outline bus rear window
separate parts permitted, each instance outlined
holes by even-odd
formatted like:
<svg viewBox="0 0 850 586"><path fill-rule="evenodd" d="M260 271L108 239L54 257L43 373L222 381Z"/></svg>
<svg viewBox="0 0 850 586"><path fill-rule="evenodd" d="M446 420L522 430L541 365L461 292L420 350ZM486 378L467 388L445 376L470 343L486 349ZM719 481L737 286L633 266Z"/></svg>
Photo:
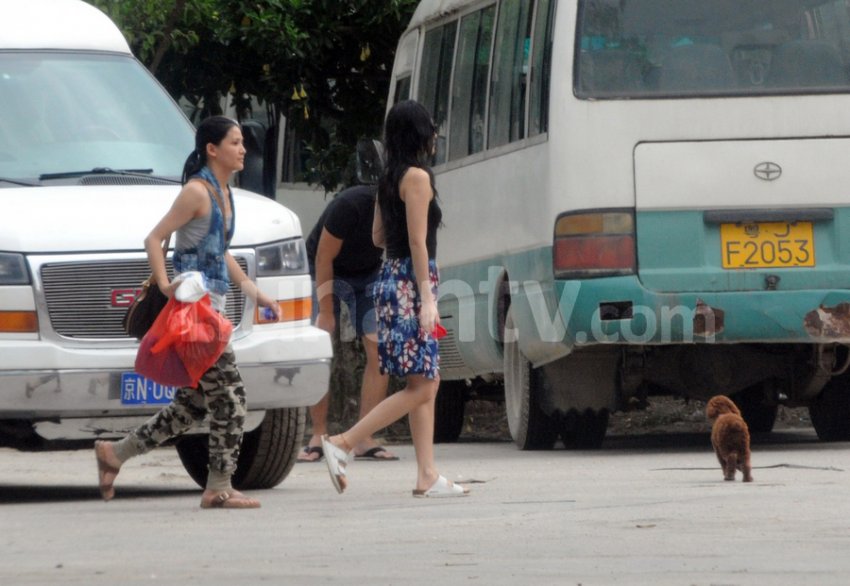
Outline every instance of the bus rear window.
<svg viewBox="0 0 850 586"><path fill-rule="evenodd" d="M720 95L787 94L847 91L850 86L850 6L846 0L815 1L809 0L717 0L583 0L580 4L577 31L574 89L579 98L614 98L689 97Z"/></svg>

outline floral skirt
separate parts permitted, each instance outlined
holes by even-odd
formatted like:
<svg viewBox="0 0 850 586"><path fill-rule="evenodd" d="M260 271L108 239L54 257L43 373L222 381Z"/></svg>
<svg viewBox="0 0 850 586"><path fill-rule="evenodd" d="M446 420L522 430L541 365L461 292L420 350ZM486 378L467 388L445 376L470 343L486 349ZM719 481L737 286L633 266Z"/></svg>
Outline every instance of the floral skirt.
<svg viewBox="0 0 850 586"><path fill-rule="evenodd" d="M420 300L411 257L384 260L379 279L375 285L374 293L377 317L379 364L381 373L402 377L413 374L422 375L430 379L437 378L439 363L438 343L435 338L421 329L419 323ZM436 261L429 260L429 275L433 293L436 299L439 277Z"/></svg>

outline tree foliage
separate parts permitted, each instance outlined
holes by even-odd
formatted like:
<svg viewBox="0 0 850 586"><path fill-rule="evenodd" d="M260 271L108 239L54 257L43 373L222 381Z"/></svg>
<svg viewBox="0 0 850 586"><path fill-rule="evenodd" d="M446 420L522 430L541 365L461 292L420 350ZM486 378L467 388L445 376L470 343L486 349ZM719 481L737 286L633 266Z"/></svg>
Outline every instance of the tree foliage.
<svg viewBox="0 0 850 586"><path fill-rule="evenodd" d="M282 114L305 143L308 156L305 180L332 190L345 180L346 167L359 137L379 135L396 43L418 0L87 0L107 13L120 26L136 56L152 71L173 96L198 105L202 117L220 112L221 97L228 96L242 118L250 115L252 95L266 108L271 124Z"/></svg>

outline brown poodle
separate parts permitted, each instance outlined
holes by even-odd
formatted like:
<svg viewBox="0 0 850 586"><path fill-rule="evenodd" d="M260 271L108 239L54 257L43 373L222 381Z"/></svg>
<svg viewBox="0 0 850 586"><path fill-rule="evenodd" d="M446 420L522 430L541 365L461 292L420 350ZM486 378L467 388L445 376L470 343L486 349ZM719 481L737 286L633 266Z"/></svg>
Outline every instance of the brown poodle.
<svg viewBox="0 0 850 586"><path fill-rule="evenodd" d="M744 482L752 482L750 455L750 436L747 424L742 417L739 409L728 397L721 395L716 395L709 400L706 407L706 415L709 419L714 421L711 434L711 441L718 459L724 472L724 479L728 481L734 481L736 470L742 470Z"/></svg>

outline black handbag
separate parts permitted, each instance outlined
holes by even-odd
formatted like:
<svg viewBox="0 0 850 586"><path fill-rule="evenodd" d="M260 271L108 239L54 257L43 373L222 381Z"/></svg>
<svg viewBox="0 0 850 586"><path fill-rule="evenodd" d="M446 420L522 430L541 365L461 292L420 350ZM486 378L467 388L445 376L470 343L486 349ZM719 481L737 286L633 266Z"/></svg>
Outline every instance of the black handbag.
<svg viewBox="0 0 850 586"><path fill-rule="evenodd" d="M141 291L127 310L122 322L123 328L129 336L142 339L148 331L168 301L168 297L161 292L152 275L142 283ZM163 255L166 256L170 240L170 236L163 248Z"/></svg>

